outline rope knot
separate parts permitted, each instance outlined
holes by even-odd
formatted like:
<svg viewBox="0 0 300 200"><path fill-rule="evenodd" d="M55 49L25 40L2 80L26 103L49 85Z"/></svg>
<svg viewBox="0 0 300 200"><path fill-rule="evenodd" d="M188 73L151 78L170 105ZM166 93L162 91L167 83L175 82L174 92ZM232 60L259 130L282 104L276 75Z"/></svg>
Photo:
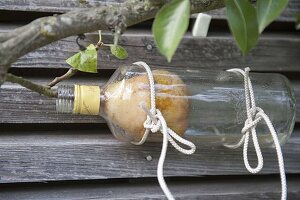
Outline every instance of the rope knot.
<svg viewBox="0 0 300 200"><path fill-rule="evenodd" d="M258 124L261 121L262 117L260 117L264 114L265 114L263 110L259 107L253 107L249 109L250 116L245 120L244 126L241 132L243 134L251 132L254 128L255 129Z"/></svg>
<svg viewBox="0 0 300 200"><path fill-rule="evenodd" d="M161 127L161 121L160 121L158 116L162 116L161 112L157 109L156 109L155 113L148 113L147 118L144 123L144 125L143 123L145 129L150 129L152 133L156 133L156 132L160 131Z"/></svg>

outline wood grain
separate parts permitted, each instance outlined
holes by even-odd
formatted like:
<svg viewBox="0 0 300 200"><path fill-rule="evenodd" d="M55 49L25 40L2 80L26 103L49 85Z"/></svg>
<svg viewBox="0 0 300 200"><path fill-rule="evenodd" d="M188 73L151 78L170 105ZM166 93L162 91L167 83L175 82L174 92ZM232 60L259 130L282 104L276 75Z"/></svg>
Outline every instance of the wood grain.
<svg viewBox="0 0 300 200"><path fill-rule="evenodd" d="M80 0L82 1L74 0L63 0L65 1L57 0L45 0L41 1L31 0L2 0L0 3L0 9L2 10L17 11L26 11L43 12L62 13L70 11L75 9L79 9L93 7L100 6L107 3L121 3L125 1L121 0Z"/></svg>
<svg viewBox="0 0 300 200"><path fill-rule="evenodd" d="M5 83L0 91L0 125L6 123L55 123L59 124L70 123L106 123L101 117L95 116L90 116L67 114L60 114L56 112L55 104L56 100L53 98L45 97L33 92L18 85L15 84ZM64 84L80 84L99 85L103 85L109 78L94 78L74 78L70 80L64 82ZM300 110L300 82L296 81L293 85L294 87L296 99L296 110ZM35 82L42 84L46 84L51 79L43 78L30 78ZM296 112L296 121L300 123L300 112Z"/></svg>
<svg viewBox="0 0 300 200"><path fill-rule="evenodd" d="M255 48L246 56L242 56L231 36L227 34L213 34L206 38L195 38L187 34L183 39L173 58L171 63L168 63L164 57L160 55L156 47L150 32L128 31L122 37L120 43L128 51L129 57L125 60L118 60L111 55L109 48L103 48L99 50L98 57L98 69L115 69L120 66L126 64L130 64L137 61L142 60L146 62L153 67L165 66L170 67L184 67L192 69L196 68L225 69L244 66L250 66L252 70L261 71L300 71L300 61L300 37L294 34L267 34L263 35ZM79 51L79 49L75 42L76 37L70 37L46 46L28 54L20 58L17 62L12 65L13 68L47 68L51 69L64 68L69 68L65 61L66 59ZM86 45L97 42L98 38L97 34L91 34L87 36L87 39L81 44ZM112 36L105 34L103 40L106 43L112 43Z"/></svg>
<svg viewBox="0 0 300 200"><path fill-rule="evenodd" d="M73 131L23 131L18 132L6 131L2 131L0 138L0 183L27 182L55 181L60 180L74 180L97 179L156 177L156 171L158 158L161 150L161 143L159 142L148 142L141 146L137 146L116 140L107 129L105 129L91 131L87 130ZM205 144L200 143L196 143L198 148L195 154L188 156L180 153L170 146L169 147L164 171L165 176L170 177L174 176L197 177L205 175L236 175L249 174L243 165L242 149L231 150L224 147L205 146ZM283 148L283 151L287 173L300 173L300 156L300 132L297 130ZM278 174L278 167L274 149L263 149L264 161L264 168L260 174ZM256 159L254 152L250 151L249 155L250 163L254 164ZM150 154L154 158L150 161L145 160ZM150 141L158 139L155 135L151 135Z"/></svg>
<svg viewBox="0 0 300 200"><path fill-rule="evenodd" d="M164 199L164 196L156 181L136 179L129 181L120 180L112 182L97 182L92 183L88 182L80 183L69 182L64 184L58 182L39 184L30 184L12 185L1 188L0 195L2 200L62 200L84 200L107 199L133 200L148 199ZM214 177L208 178L203 177L198 179L186 180L167 180L169 187L176 199L189 200L197 199L210 200L220 199L227 200L237 199L241 200L258 199L263 200L276 199L280 199L280 186L278 177L261 176L241 177ZM300 180L293 177L288 177L289 182L288 195L288 200L298 200L300 197L300 192L299 190Z"/></svg>
<svg viewBox="0 0 300 200"><path fill-rule="evenodd" d="M120 3L125 1L123 0L85 0L81 1L75 0L63 0L65 1L57 0L45 0L41 1L29 0L2 0L0 3L0 10L21 11L30 11L45 12L62 13L76 9L88 8L91 7L100 6L106 3ZM300 4L298 0L290 0L287 7L276 21L296 21L296 14L299 13L300 8ZM226 13L225 9L220 9L218 10L211 11L209 12L214 18L219 19L226 19Z"/></svg>

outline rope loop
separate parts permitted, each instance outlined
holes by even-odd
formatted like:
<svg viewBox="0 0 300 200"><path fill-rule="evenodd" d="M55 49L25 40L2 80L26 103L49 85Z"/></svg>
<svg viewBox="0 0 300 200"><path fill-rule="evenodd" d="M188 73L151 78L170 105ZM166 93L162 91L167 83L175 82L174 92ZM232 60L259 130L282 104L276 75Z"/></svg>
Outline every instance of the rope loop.
<svg viewBox="0 0 300 200"><path fill-rule="evenodd" d="M286 200L287 196L287 188L283 157L280 144L278 138L277 134L270 119L261 108L256 106L252 84L249 75L250 68L246 67L244 71L240 69L236 68L231 69L226 71L237 73L237 74L241 74L244 78L244 84L246 105L247 117L244 126L241 131L243 135L241 139L237 144L229 145L224 146L234 149L239 147L244 144L243 153L244 163L246 168L249 172L254 174L260 172L263 167L263 158L258 139L256 131L256 127L261 120L265 122L269 129L274 143L277 155L281 181L281 189L282 191L281 196L281 200ZM251 134L252 138L257 157L257 165L254 169L250 166L248 158L248 154L249 138Z"/></svg>
<svg viewBox="0 0 300 200"><path fill-rule="evenodd" d="M197 147L191 142L181 137L177 134L172 129L168 128L166 121L159 109L156 109L155 94L155 85L153 75L149 66L144 62L137 62L133 63L139 66L144 67L147 73L148 78L150 87L150 92L151 106L150 110L143 104L140 105L142 109L146 112L147 118L144 123L145 132L142 139L138 142L131 142L136 145L140 145L144 143L148 137L149 131L155 133L159 131L163 134L163 141L162 148L158 163L157 171L157 175L158 181L164 193L169 200L173 200L174 198L167 185L164 179L163 172L163 167L167 151L168 140L172 144L175 149L184 154L190 155L194 153ZM189 149L182 148L177 142L181 143L189 147Z"/></svg>

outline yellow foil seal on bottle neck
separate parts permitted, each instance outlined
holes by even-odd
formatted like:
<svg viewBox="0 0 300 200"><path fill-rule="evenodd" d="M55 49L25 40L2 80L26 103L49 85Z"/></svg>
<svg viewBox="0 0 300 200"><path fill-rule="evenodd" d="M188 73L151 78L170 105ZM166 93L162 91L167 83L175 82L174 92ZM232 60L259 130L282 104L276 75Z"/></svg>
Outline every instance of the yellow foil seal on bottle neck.
<svg viewBox="0 0 300 200"><path fill-rule="evenodd" d="M94 115L98 115L100 111L100 87L98 86L77 85L74 85L74 100L73 113L75 114Z"/></svg>

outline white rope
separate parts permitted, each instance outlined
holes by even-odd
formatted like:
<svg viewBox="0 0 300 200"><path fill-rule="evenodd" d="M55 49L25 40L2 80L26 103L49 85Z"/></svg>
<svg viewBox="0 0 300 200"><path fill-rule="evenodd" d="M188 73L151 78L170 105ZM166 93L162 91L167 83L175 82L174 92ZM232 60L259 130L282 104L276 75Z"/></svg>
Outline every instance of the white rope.
<svg viewBox="0 0 300 200"><path fill-rule="evenodd" d="M234 69L226 70L228 71L242 74L244 78L245 92L246 105L247 117L243 128L241 132L244 134L240 141L236 144L232 145L226 145L227 147L232 148L237 148L244 144L243 150L243 154L245 166L250 173L258 173L263 167L263 158L261 150L259 144L256 132L256 127L258 123L262 120L264 120L269 129L274 142L275 147L277 155L281 181L281 190L282 188L281 200L286 200L287 196L287 188L285 172L284 165L283 157L279 141L275 130L269 118L262 109L256 106L255 101L254 94L251 81L249 75L250 68L245 68L245 71L235 68ZM252 138L257 157L258 162L256 167L254 168L251 167L248 160L248 148L250 133L252 136Z"/></svg>
<svg viewBox="0 0 300 200"><path fill-rule="evenodd" d="M150 88L151 107L149 111L145 105L141 105L141 106L147 114L147 118L144 124L145 132L142 139L138 142L133 144L139 145L143 144L146 140L148 136L150 131L154 133L160 131L163 135L163 141L162 148L157 168L157 175L158 181L165 195L169 200L173 200L174 198L171 193L164 179L163 172L163 167L167 151L168 141L172 144L174 148L175 148L182 153L189 155L194 153L197 147L191 142L181 137L175 133L172 129L168 128L167 124L162 114L159 109L156 109L155 92L155 84L154 80L153 75L149 66L144 62L135 62L134 64L145 68L148 77ZM177 141L189 147L189 149L185 149L178 145Z"/></svg>

